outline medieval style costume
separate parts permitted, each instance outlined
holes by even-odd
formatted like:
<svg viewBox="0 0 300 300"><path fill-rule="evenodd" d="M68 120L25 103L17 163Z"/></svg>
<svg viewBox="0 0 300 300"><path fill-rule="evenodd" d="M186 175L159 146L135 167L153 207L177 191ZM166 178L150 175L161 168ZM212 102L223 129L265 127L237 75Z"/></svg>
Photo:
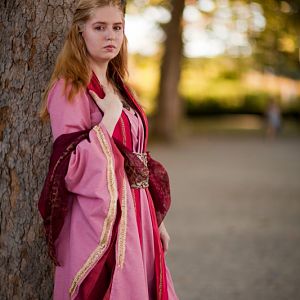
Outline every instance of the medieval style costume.
<svg viewBox="0 0 300 300"><path fill-rule="evenodd" d="M148 128L146 116L124 83L120 80L116 82L121 95L134 110L124 108L111 138L101 122L102 114L87 90L79 92L70 103L64 93L64 80L60 79L49 92L47 107L50 115L53 136L55 140L48 173L39 203L39 209L44 220L50 255L56 264L54 292L54 300L78 299L83 300L104 299L127 300L177 300L170 274L166 264L158 227L170 206L170 198L167 173L162 166L152 158L147 150ZM103 91L94 73L89 87L103 99Z"/></svg>

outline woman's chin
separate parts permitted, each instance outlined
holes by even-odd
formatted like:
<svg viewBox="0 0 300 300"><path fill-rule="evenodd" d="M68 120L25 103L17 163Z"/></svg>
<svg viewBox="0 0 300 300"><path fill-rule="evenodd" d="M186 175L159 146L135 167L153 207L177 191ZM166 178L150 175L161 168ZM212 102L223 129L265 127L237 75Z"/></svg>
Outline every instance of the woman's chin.
<svg viewBox="0 0 300 300"><path fill-rule="evenodd" d="M99 61L102 61L103 62L111 60L117 56L119 54L115 51L111 51L111 52L100 53L102 54L100 56L99 54L92 57L93 59L93 60L101 62Z"/></svg>
<svg viewBox="0 0 300 300"><path fill-rule="evenodd" d="M93 59L93 61L100 63L104 63L108 62L117 56L117 54L113 53L107 53L107 54L91 58Z"/></svg>

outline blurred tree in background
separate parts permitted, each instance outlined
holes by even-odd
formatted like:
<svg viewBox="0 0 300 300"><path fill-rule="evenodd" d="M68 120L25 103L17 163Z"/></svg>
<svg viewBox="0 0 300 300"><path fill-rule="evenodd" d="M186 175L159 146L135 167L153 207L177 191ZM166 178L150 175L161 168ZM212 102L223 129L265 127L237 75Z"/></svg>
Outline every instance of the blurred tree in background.
<svg viewBox="0 0 300 300"><path fill-rule="evenodd" d="M165 19L152 21L162 25L164 36L156 41L158 48L150 54L142 51L133 51L133 60L136 64L136 71L140 76L134 76L133 80L150 114L156 115L158 120L157 132L165 137L174 135L183 116L184 108L188 116L199 116L209 114L263 114L270 98L276 98L281 105L284 115L290 114L299 115L300 108L299 99L300 92L299 73L299 1L277 1L273 0L263 1L205 0L193 1L185 1L181 22L183 58L179 60L172 60L173 68L164 76L163 69L166 58L170 57L176 53L176 47L167 48L169 35ZM161 87L169 81L169 90L177 91L177 86L168 79L173 76L173 72L181 62L181 73L179 91L181 101L177 101L172 92L165 93ZM171 24L171 6L165 1L149 1L146 10L153 15L163 8L169 12L169 24ZM167 108L167 103L172 103L167 109L163 110L162 102ZM144 18L152 19L145 13ZM154 33L159 36L155 27ZM178 30L177 39L181 33ZM173 119L170 123L172 114Z"/></svg>
<svg viewBox="0 0 300 300"><path fill-rule="evenodd" d="M182 51L182 16L184 8L184 0L175 0L171 2L171 21L165 26L166 39L164 45L164 53L161 64L159 90L157 110L157 119L155 123L155 132L158 137L169 140L173 139L180 120L182 116L182 104L178 92L178 86L180 78Z"/></svg>

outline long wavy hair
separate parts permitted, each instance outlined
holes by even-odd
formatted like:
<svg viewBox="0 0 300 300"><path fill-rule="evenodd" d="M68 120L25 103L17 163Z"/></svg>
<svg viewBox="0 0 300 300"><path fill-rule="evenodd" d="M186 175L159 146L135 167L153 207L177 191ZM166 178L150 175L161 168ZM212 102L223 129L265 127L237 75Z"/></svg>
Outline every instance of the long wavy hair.
<svg viewBox="0 0 300 300"><path fill-rule="evenodd" d="M58 55L54 69L49 82L44 93L43 98L42 107L40 113L41 120L47 120L49 116L47 108L47 98L49 92L57 80L63 78L65 81L65 92L69 101L71 101L80 90L86 88L90 81L92 72L88 62L88 52L83 38L81 34L81 28L89 19L95 9L105 6L116 6L125 14L126 2L121 0L80 0L74 14L72 23L62 49ZM128 54L127 49L127 39L125 35L122 43L120 51L116 57L109 61L107 73L108 80L113 81L118 75L123 81L128 74L127 63Z"/></svg>

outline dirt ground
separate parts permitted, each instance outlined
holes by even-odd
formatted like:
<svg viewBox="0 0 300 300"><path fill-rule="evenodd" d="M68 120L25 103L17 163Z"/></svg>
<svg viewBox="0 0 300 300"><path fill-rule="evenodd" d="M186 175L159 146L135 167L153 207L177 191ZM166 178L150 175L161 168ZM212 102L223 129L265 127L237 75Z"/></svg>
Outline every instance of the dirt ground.
<svg viewBox="0 0 300 300"><path fill-rule="evenodd" d="M165 164L170 174L173 204L165 222L171 238L170 249L166 256L168 265L180 300L300 300L300 137L283 137L274 141L267 141L261 137L247 136L220 136L212 135L184 139L174 146L152 145L150 149L153 155Z"/></svg>

